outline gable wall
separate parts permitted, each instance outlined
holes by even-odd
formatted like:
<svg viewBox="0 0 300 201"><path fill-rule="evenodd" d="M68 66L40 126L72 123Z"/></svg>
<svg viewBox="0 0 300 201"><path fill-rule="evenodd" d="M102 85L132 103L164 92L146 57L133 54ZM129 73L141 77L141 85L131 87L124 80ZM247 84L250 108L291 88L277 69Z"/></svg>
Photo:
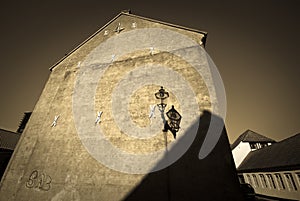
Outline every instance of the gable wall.
<svg viewBox="0 0 300 201"><path fill-rule="evenodd" d="M167 169L148 174L129 174L114 170L99 162L86 147L82 138L78 133L85 129L77 125L90 125L90 128L109 130L107 137L116 146L130 152L144 153L159 150L164 147L165 138L162 134L148 142L142 141L135 144L120 131L113 132L118 129L106 109L112 104L111 99L106 101L107 96L102 96L114 88L110 86L118 86L116 79L131 71L127 69L139 66L145 61L154 68L159 64L168 66L183 75L190 82L189 87L196 88L197 94L195 100L202 106L196 109L199 116L203 110L210 110L211 106L207 87L201 77L186 70L190 64L167 52L155 52L154 56L149 54L148 48L118 57L113 63L102 80L101 84L92 77L97 70L97 57L93 58L93 53L101 43L107 41L111 35L118 35L114 30L120 20L125 28L120 35L131 29L132 23L136 21L138 28L151 28L168 29L187 36L199 44L204 35L148 21L128 15L122 15L114 21L92 38L73 52L53 69L48 81L36 105L7 170L1 182L0 191L0 200L6 201L15 200L53 200L124 200L127 196L127 200L134 200L139 193L131 194L139 187L148 192L147 196L153 196L153 200L165 200L173 194L177 200L192 200L198 198L200 194L206 192L207 196L212 196L207 189L219 189L221 192L215 194L215 200L221 200L227 196L232 200L236 200L232 193L237 191L237 179L232 164L232 158L229 148L226 131L222 136L215 152L205 161L198 161L192 166L187 162L196 155L187 156L170 168L173 172ZM133 93L133 98L129 104L129 109L132 113L132 117L139 126L148 125L148 119L140 121L141 117L140 110L143 102L147 103L144 114L148 115L148 105L157 103L151 98L140 101L139 94L143 97L148 93L148 89L153 90L159 88L159 84L149 85L140 89L140 93ZM77 102L74 103L74 98L80 91L90 95L89 87L85 88L76 88L81 81L96 89L93 103L95 107L92 116L86 116L90 106L89 104L84 105L84 98L76 99L81 106L79 110L75 109ZM171 96L169 105L173 102L180 112L182 106L177 96L188 97L188 94L175 94ZM100 129L93 124L99 109L104 110ZM189 178L193 185L186 187L186 193L178 191L181 187L182 178ZM124 44L120 43L113 43L100 57L113 49L117 51ZM203 143L205 132L202 131L196 135L201 137L195 150L199 150L199 146ZM118 100L120 104L129 95L121 92ZM90 73L85 81L77 79L85 73ZM56 127L51 127L54 117L59 115ZM175 142L169 131L167 138L167 143ZM226 183L216 184L220 177L227 178ZM96 66L91 65L88 71L81 71L85 66L94 62ZM207 174L212 168L216 170L215 176ZM205 188L201 187L201 182L209 180ZM136 79L141 79L143 75L139 72ZM183 86L177 85L178 89L185 91ZM189 50L184 48L183 52L187 55ZM153 184L158 187L152 193ZM105 30L109 30L109 35L104 35ZM200 61L205 65L206 60ZM208 128L209 123L203 127ZM141 164L142 169L146 164ZM189 128L185 131L189 133ZM203 171L198 169L203 167ZM182 173L182 177L177 173ZM75 115L79 116L76 120ZM217 165L214 161L218 161Z"/></svg>

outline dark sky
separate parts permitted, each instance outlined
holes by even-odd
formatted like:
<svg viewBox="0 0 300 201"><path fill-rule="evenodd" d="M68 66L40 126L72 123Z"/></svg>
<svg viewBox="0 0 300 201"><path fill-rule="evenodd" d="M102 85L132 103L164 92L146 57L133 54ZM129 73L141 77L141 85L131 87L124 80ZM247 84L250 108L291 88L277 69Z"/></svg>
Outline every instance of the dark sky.
<svg viewBox="0 0 300 201"><path fill-rule="evenodd" d="M300 109L299 105L300 95L300 70L299 66L300 40L300 7L297 0L274 1L255 0L249 1L219 1L183 0L178 3L174 1L153 0L149 1L124 0L120 1L109 0L105 1L95 0L73 1L9 1L1 3L0 12L1 30L0 34L1 46L0 88L1 94L0 103L0 128L16 131L24 111L32 111L37 100L50 74L49 68L70 51L123 10L130 8L133 14L139 15L209 32L206 47L207 51L217 66L224 82L227 96L227 110L226 125L229 137L231 142L246 129L250 129L279 141L300 132Z"/></svg>

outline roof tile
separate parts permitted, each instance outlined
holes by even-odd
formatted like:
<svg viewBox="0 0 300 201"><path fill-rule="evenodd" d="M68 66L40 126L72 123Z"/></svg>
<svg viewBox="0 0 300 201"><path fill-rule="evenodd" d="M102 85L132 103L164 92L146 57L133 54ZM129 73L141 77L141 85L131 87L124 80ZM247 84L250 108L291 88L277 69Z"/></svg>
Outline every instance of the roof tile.
<svg viewBox="0 0 300 201"><path fill-rule="evenodd" d="M271 171L274 168L278 170L281 169L283 170L292 167L300 167L300 133L281 141L273 144L274 145L269 146L250 152L238 168L238 171L242 172L258 170L262 170L262 169Z"/></svg>
<svg viewBox="0 0 300 201"><path fill-rule="evenodd" d="M236 141L231 145L231 149L233 150L241 141L244 142L276 142L276 141L272 139L257 133L249 129L248 129L238 137Z"/></svg>
<svg viewBox="0 0 300 201"><path fill-rule="evenodd" d="M4 149L13 150L15 149L13 148L15 148L18 141L20 137L20 134L18 134L14 132L1 129L0 130L0 148Z"/></svg>

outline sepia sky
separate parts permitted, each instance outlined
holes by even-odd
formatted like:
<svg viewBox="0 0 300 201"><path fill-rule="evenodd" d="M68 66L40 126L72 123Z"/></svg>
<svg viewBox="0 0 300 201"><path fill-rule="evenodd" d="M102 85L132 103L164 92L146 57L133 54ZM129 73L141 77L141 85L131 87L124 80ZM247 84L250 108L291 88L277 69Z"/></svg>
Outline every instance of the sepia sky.
<svg viewBox="0 0 300 201"><path fill-rule="evenodd" d="M277 140L281 140L300 132L300 65L300 45L299 4L297 0L276 1L272 0L232 1L212 1L204 0L165 1L159 0L143 1L139 0L105 1L96 0L74 1L47 1L7 1L1 4L0 10L1 40L0 53L0 128L16 131L24 111L32 111L37 100L50 74L49 68L98 29L104 25L121 11L130 8L133 14L201 30L208 32L208 38L206 44L206 49L218 68L225 86L227 97L227 112L226 123L229 139L232 143L247 128Z"/></svg>

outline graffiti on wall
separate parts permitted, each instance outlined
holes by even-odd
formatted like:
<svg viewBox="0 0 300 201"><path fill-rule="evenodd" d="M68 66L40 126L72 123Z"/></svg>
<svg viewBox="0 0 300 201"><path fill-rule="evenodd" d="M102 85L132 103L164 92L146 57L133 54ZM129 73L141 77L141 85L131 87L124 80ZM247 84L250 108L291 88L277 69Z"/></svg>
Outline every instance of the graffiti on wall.
<svg viewBox="0 0 300 201"><path fill-rule="evenodd" d="M50 190L51 186L52 178L48 175L42 172L37 171L39 170L34 170L30 175L25 185L28 188L38 189L41 190L46 191Z"/></svg>

